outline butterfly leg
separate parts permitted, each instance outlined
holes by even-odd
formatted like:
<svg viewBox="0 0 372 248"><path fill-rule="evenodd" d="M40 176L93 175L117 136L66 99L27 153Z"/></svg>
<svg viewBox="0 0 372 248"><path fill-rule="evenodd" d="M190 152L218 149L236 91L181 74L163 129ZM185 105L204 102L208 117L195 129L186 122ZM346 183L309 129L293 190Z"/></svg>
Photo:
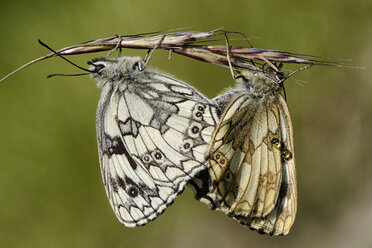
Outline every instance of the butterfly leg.
<svg viewBox="0 0 372 248"><path fill-rule="evenodd" d="M140 68L140 71L144 70L146 66L151 58L155 50L156 49L160 46L166 35L163 35L163 36L159 41L154 48L148 50L148 51L144 59L143 59L145 63L144 63L143 67Z"/></svg>
<svg viewBox="0 0 372 248"><path fill-rule="evenodd" d="M121 43L122 39L123 38L119 35L116 35L116 36L118 39L118 41L116 45L113 49L109 51L107 55L105 56L105 60L106 59L114 52L119 48L119 52L118 57L120 57L122 49L123 48L119 47Z"/></svg>
<svg viewBox="0 0 372 248"><path fill-rule="evenodd" d="M235 67L235 71L236 71L239 73L237 74L234 73L234 68L232 66L231 60L230 47L229 40L227 36L227 35L226 31L224 34L226 42L226 47L227 55L226 53L228 64L229 64L229 68L233 79L237 79L241 77L242 77L242 76L239 71Z"/></svg>

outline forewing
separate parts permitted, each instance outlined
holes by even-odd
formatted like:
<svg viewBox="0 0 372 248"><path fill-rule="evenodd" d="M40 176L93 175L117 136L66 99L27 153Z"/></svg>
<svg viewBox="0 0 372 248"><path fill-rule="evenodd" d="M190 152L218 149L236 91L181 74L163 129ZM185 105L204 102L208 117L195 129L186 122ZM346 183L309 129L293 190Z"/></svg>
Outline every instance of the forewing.
<svg viewBox="0 0 372 248"><path fill-rule="evenodd" d="M205 168L205 154L216 123L215 107L209 100L190 86L163 74L155 72L146 72L143 76L133 80L122 81L116 87L106 84L103 89L97 113L97 128L99 151L101 167L104 183L109 200L119 220L125 225L131 227L145 224L159 215L174 199L184 189L185 185L196 173Z"/></svg>

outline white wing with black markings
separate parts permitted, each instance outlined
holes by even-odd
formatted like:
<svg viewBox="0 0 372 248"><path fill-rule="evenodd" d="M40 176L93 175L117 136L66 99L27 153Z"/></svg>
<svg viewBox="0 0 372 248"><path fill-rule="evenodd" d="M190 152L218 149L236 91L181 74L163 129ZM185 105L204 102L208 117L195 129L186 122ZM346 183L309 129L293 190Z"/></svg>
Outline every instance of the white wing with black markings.
<svg viewBox="0 0 372 248"><path fill-rule="evenodd" d="M94 68L100 68L99 73L93 74L102 90L97 112L97 129L99 153L102 175L108 198L114 211L120 222L129 227L143 225L157 217L167 206L171 204L176 196L183 191L186 183L197 173L205 168L206 152L217 121L215 106L207 98L190 86L167 75L154 71L140 71L138 64L142 62L139 58L122 57L116 60L93 60Z"/></svg>

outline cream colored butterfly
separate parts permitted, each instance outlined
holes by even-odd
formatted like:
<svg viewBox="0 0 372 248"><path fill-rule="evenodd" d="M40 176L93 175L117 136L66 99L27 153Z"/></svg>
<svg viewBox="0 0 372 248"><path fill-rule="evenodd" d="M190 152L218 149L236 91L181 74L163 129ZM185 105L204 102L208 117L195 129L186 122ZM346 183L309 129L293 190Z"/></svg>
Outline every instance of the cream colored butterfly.
<svg viewBox="0 0 372 248"><path fill-rule="evenodd" d="M196 190L196 197L213 209L222 211L231 217L259 232L274 235L287 235L295 219L297 206L297 195L292 123L286 102L280 93L281 81L278 74L246 70L241 72L243 76L238 80L239 85L233 90L215 99L222 110L219 122L212 136L212 140L209 150L209 158L207 162L208 173L202 173L191 183ZM207 190L204 184L208 179L210 184Z"/></svg>

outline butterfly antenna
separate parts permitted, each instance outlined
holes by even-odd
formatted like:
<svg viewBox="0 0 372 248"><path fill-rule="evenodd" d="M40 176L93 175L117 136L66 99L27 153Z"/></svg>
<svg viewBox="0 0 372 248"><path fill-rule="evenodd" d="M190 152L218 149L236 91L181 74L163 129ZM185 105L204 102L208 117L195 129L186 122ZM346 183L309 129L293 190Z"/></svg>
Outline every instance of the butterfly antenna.
<svg viewBox="0 0 372 248"><path fill-rule="evenodd" d="M309 65L299 68L285 76L284 78L279 81L279 83L282 83L286 80L292 76L296 73L298 72L312 67L315 64L309 64Z"/></svg>
<svg viewBox="0 0 372 248"><path fill-rule="evenodd" d="M49 78L57 76L77 76L88 75L91 73L86 73L72 74L62 74L56 73L58 74L51 74L46 77Z"/></svg>
<svg viewBox="0 0 372 248"><path fill-rule="evenodd" d="M54 50L44 43L39 39L38 40L39 44L40 44L45 47L51 51L56 55L60 57L69 63L82 70L86 71L90 73L94 72L95 71L91 71L80 66L69 60Z"/></svg>

